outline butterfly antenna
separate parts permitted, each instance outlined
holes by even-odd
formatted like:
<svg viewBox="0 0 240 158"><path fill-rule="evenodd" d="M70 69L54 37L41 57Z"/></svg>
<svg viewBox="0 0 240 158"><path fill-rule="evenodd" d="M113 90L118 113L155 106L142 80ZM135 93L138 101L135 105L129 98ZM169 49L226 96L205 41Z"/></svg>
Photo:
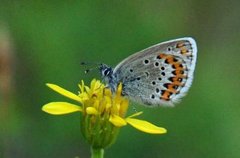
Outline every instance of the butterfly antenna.
<svg viewBox="0 0 240 158"><path fill-rule="evenodd" d="M102 64L101 63L93 62L81 62L80 65L82 66L86 66L84 67L88 66L91 66L91 68L87 69L84 71L85 73L86 74L93 70L97 69L100 67L98 66ZM94 66L94 67L93 68L93 66Z"/></svg>
<svg viewBox="0 0 240 158"><path fill-rule="evenodd" d="M91 66L89 65L93 66L94 64L94 66L99 65L102 63L92 62L81 62L80 65L85 66Z"/></svg>
<svg viewBox="0 0 240 158"><path fill-rule="evenodd" d="M95 70L99 68L99 66L98 66L91 68L87 69L84 71L85 73L86 74L93 70Z"/></svg>

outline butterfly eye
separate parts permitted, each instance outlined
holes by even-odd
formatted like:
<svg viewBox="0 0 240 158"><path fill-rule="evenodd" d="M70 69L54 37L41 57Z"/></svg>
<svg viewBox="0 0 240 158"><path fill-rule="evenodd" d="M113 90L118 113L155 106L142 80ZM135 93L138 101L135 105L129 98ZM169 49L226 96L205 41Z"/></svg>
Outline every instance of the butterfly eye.
<svg viewBox="0 0 240 158"><path fill-rule="evenodd" d="M112 70L111 68L108 68L104 70L103 73L104 76L109 76L111 74Z"/></svg>
<svg viewBox="0 0 240 158"><path fill-rule="evenodd" d="M104 76L107 76L109 73L109 71L107 70L104 71Z"/></svg>

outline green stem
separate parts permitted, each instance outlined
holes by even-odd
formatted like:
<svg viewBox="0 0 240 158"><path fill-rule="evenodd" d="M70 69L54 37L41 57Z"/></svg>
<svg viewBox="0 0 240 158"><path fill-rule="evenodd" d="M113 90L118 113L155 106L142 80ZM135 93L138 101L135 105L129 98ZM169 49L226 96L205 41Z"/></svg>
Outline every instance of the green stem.
<svg viewBox="0 0 240 158"><path fill-rule="evenodd" d="M91 158L104 158L104 149L100 148L95 148L91 147Z"/></svg>

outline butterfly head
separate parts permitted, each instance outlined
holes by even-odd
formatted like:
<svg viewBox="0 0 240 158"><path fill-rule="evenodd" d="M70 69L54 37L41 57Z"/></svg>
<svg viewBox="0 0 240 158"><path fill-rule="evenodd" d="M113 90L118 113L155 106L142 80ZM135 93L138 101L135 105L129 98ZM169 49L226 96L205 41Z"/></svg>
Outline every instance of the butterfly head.
<svg viewBox="0 0 240 158"><path fill-rule="evenodd" d="M103 81L107 84L106 86L111 89L112 92L116 92L117 88L118 83L119 85L119 81L116 79L116 75L114 73L113 68L112 68L109 66L105 64L100 64L99 68Z"/></svg>
<svg viewBox="0 0 240 158"><path fill-rule="evenodd" d="M105 64L100 64L99 69L102 77L104 81L109 82L110 79L111 81L113 73L113 69L109 66Z"/></svg>

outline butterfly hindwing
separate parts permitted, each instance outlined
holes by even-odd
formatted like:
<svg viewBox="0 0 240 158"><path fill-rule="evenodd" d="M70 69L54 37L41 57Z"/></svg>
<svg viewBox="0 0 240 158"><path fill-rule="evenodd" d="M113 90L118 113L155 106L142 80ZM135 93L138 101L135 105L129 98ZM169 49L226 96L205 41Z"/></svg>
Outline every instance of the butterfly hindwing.
<svg viewBox="0 0 240 158"><path fill-rule="evenodd" d="M130 56L118 64L112 73L116 76L116 80L123 83L123 94L127 96L132 100L151 106L166 105L172 105L180 100L179 99L185 95L191 85L194 70L196 61L197 53L197 48L194 39L187 37L165 42L155 45L136 53Z"/></svg>

